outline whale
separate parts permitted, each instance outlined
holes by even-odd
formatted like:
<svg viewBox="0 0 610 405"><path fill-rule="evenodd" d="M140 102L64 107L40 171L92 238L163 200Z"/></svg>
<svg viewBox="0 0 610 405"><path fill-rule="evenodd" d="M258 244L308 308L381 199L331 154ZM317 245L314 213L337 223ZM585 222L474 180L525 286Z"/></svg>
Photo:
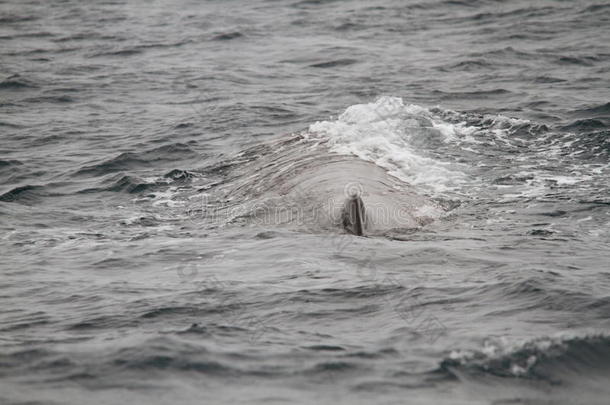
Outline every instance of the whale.
<svg viewBox="0 0 610 405"><path fill-rule="evenodd" d="M302 134L297 134L277 141L255 146L238 155L239 161L224 187L226 199L234 202L231 222L236 223L292 228L315 233L326 232L348 233L357 236L374 236L413 231L421 228L442 216L446 212L439 203L418 191L408 183L392 175L384 168L356 156L333 153L324 140L313 140Z"/></svg>

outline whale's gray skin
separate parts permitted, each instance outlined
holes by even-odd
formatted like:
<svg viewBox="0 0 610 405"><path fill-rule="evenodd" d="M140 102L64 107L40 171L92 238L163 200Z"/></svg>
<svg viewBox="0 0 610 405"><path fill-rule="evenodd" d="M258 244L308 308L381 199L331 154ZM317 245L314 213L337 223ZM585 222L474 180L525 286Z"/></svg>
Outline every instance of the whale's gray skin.
<svg viewBox="0 0 610 405"><path fill-rule="evenodd" d="M357 157L331 153L324 142L312 141L300 134L277 142L257 146L237 156L242 160L225 187L227 198L235 204L232 211L234 222L250 222L268 226L288 226L312 232L345 232L361 236L383 235L387 233L414 230L443 215L443 209L433 200L417 193L409 184L387 173L385 169Z"/></svg>

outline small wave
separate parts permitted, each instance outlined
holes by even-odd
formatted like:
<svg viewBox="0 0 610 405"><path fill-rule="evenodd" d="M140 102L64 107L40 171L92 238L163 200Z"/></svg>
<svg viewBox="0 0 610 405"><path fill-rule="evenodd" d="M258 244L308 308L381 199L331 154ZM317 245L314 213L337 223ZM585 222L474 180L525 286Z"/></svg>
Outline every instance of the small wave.
<svg viewBox="0 0 610 405"><path fill-rule="evenodd" d="M17 166L22 166L23 164L21 161L12 159L10 160L6 160L0 159L0 170Z"/></svg>
<svg viewBox="0 0 610 405"><path fill-rule="evenodd" d="M590 107L588 108L576 110L571 113L579 116L594 117L599 117L610 116L610 102L604 104Z"/></svg>
<svg viewBox="0 0 610 405"><path fill-rule="evenodd" d="M27 38L46 38L53 37L56 35L55 34L45 31L41 31L37 32L30 32L19 34L8 36L4 38L6 39Z"/></svg>
<svg viewBox="0 0 610 405"><path fill-rule="evenodd" d="M492 297L496 300L507 303L506 312L516 312L526 310L543 310L568 313L581 311L599 302L599 298L589 293L571 290L562 285L552 274L543 274L538 276L532 276L528 278L514 281L504 281L478 288L472 291L479 297ZM552 235L553 231L541 227L546 224L536 224L529 233L541 237ZM593 311L589 311L592 316L596 315L604 317L602 304L598 314Z"/></svg>
<svg viewBox="0 0 610 405"><path fill-rule="evenodd" d="M182 340L166 338L155 338L139 343L138 345L122 348L109 355L108 361L110 366L125 369L132 369L151 372L155 370L172 370L182 372L194 372L212 377L245 376L249 375L260 376L281 375L281 370L276 371L268 370L263 366L254 364L250 367L239 368L235 366L235 357L230 355L224 355L220 353L212 353L200 344L194 344L186 343ZM223 334L232 333L241 334L249 331L237 329L233 330L223 329ZM190 326L193 331L194 326ZM248 356L244 354L240 356Z"/></svg>
<svg viewBox="0 0 610 405"><path fill-rule="evenodd" d="M482 24L491 20L498 20L508 18L514 18L516 17L523 18L548 15L557 9L551 6L547 6L545 7L528 7L513 9L505 11L498 10L491 12L479 12L475 14L462 16L459 18L469 22L471 20L476 21ZM478 2L472 2L476 4Z"/></svg>
<svg viewBox="0 0 610 405"><path fill-rule="evenodd" d="M525 379L545 381L554 384L570 383L575 376L580 374L584 379L588 376L602 372L606 374L610 372L610 338L603 336L590 336L588 337L556 338L545 337L519 344L511 344L501 341L486 341L482 349L470 351L455 350L442 362L440 367L459 377L464 373L472 375L487 374L508 378L518 377Z"/></svg>
<svg viewBox="0 0 610 405"><path fill-rule="evenodd" d="M161 307L144 313L141 317L146 319L162 317L170 316L185 315L200 315L206 311L201 308L197 307L189 306L173 306L171 307Z"/></svg>
<svg viewBox="0 0 610 405"><path fill-rule="evenodd" d="M34 21L38 19L39 19L39 17L31 15L26 15L22 16L16 15L6 15L1 17L0 18L0 24L12 24L16 23Z"/></svg>
<svg viewBox="0 0 610 405"><path fill-rule="evenodd" d="M329 345L310 345L312 346L307 346L304 348L309 350L316 351L334 351L332 352L339 351L343 351L347 350L345 348L341 346Z"/></svg>
<svg viewBox="0 0 610 405"><path fill-rule="evenodd" d="M502 59L510 60L515 59L528 59L536 57L536 54L524 51L520 49L516 49L511 46L506 47L484 52L475 52L468 54L469 57L482 58L498 57Z"/></svg>
<svg viewBox="0 0 610 405"><path fill-rule="evenodd" d="M450 65L444 69L450 70L471 71L475 70L488 69L492 68L494 66L489 62L484 60L478 59L470 59L464 60Z"/></svg>
<svg viewBox="0 0 610 405"><path fill-rule="evenodd" d="M19 350L14 352L8 353L3 354L2 364L4 369L21 367L23 363L35 361L40 359L49 357L55 354L55 353L49 350L44 349L40 348L34 348L30 349Z"/></svg>
<svg viewBox="0 0 610 405"><path fill-rule="evenodd" d="M361 368L359 364L354 362L338 361L327 361L318 363L303 372L307 375L313 375L331 373L341 373L352 372Z"/></svg>
<svg viewBox="0 0 610 405"><path fill-rule="evenodd" d="M3 121L0 121L0 127L17 128L22 128L22 126L17 124L7 122ZM11 104L1 104L0 102L0 107L13 105Z"/></svg>
<svg viewBox="0 0 610 405"><path fill-rule="evenodd" d="M160 218L152 215L147 215L141 216L139 215L134 217L123 219L120 223L125 226L150 227L157 227L162 223ZM103 267L127 267L130 265L123 260L117 259L109 259L95 264Z"/></svg>
<svg viewBox="0 0 610 405"><path fill-rule="evenodd" d="M157 163L162 162L168 162L192 158L200 156L186 144L179 143L175 143L150 150L136 153L132 152L123 153L113 158L97 164L85 166L79 169L76 173L77 175L90 174L96 176L104 175L112 172L152 167Z"/></svg>
<svg viewBox="0 0 610 405"><path fill-rule="evenodd" d="M598 12L607 8L610 8L610 4L597 4L589 6L582 11L582 13L593 13Z"/></svg>
<svg viewBox="0 0 610 405"><path fill-rule="evenodd" d="M573 64L583 66L591 66L599 60L595 57L589 56L574 57L576 56L561 56L557 61L557 63L562 64Z"/></svg>
<svg viewBox="0 0 610 405"><path fill-rule="evenodd" d="M608 125L598 119L580 119L582 120L577 120L567 125L560 128L565 131L589 131L597 129L603 129L608 127Z"/></svg>
<svg viewBox="0 0 610 405"><path fill-rule="evenodd" d="M235 32L229 32L216 35L212 38L212 40L221 41L231 40L243 37L245 35L237 31L233 31Z"/></svg>
<svg viewBox="0 0 610 405"><path fill-rule="evenodd" d="M203 374L222 375L233 374L231 368L215 361L196 361L183 358L179 358L171 356L157 355L152 354L148 356L133 359L129 361L119 360L115 360L115 365L123 365L128 368L137 369L173 369L181 371L195 371Z"/></svg>
<svg viewBox="0 0 610 405"><path fill-rule="evenodd" d="M312 6L318 6L327 4L335 2L337 2L337 0L302 0L293 4L293 7Z"/></svg>
<svg viewBox="0 0 610 405"><path fill-rule="evenodd" d="M27 80L23 78L20 75L16 74L7 78L0 82L0 89L15 90L37 87Z"/></svg>
<svg viewBox="0 0 610 405"><path fill-rule="evenodd" d="M155 183L150 183L143 180L137 177L131 176L123 176L114 183L114 184L106 188L106 191L120 192L135 193L139 193L148 190L156 185Z"/></svg>
<svg viewBox="0 0 610 405"><path fill-rule="evenodd" d="M343 66L346 66L354 64L358 62L357 60L353 59L345 58L347 59L341 59L330 61L317 63L309 65L309 67L318 68L331 68Z"/></svg>
<svg viewBox="0 0 610 405"><path fill-rule="evenodd" d="M349 22L344 22L337 25L332 28L336 31L342 32L347 31L357 31L362 30L367 28L366 25L352 22L348 21Z"/></svg>
<svg viewBox="0 0 610 405"><path fill-rule="evenodd" d="M58 96L43 96L24 99L23 102L32 103L70 103L75 101L75 98L65 95L60 95Z"/></svg>
<svg viewBox="0 0 610 405"><path fill-rule="evenodd" d="M467 0L445 0L440 3L440 4L450 6L471 7L476 7L476 2L474 2ZM432 2L431 5L433 4Z"/></svg>
<svg viewBox="0 0 610 405"><path fill-rule="evenodd" d="M512 93L508 90L499 88L497 89L484 90L461 92L445 92L437 90L433 91L441 96L445 99L451 100L452 99L465 99L480 98L484 99L502 95L501 96Z"/></svg>
<svg viewBox="0 0 610 405"><path fill-rule="evenodd" d="M538 76L532 80L536 83L555 83L566 82L567 80L554 77L550 76Z"/></svg>
<svg viewBox="0 0 610 405"><path fill-rule="evenodd" d="M116 43L126 41L128 38L119 34L104 34L100 32L81 32L64 36L58 37L52 40L54 42L82 41L90 40L95 41L107 41L110 43Z"/></svg>
<svg viewBox="0 0 610 405"><path fill-rule="evenodd" d="M27 167L24 163L18 160L12 159L4 160L0 158L0 184L5 184L9 186L20 183L24 182L29 178L36 178L41 172L28 172ZM11 199L8 196L7 199Z"/></svg>
<svg viewBox="0 0 610 405"><path fill-rule="evenodd" d="M103 191L118 192L123 192L131 194L136 194L151 190L160 187L165 187L173 183L182 184L190 182L197 174L189 171L178 169L174 169L167 173L161 177L154 177L149 179L145 179L131 175L119 175L111 178L112 183L106 187L89 188L79 191L78 194L85 194ZM107 182L108 180L103 181Z"/></svg>
<svg viewBox="0 0 610 405"><path fill-rule="evenodd" d="M331 288L325 288L318 290L300 290L292 299L296 302L302 301L305 302L319 302L340 300L363 299L367 298L393 294L405 289L405 287L398 285L389 285L385 286L375 285L374 286L367 285L350 288L339 289Z"/></svg>
<svg viewBox="0 0 610 405"><path fill-rule="evenodd" d="M22 186L16 187L0 195L0 201L21 203L27 205L35 203L42 197L49 194L45 191L45 186L35 185L26 185Z"/></svg>
<svg viewBox="0 0 610 405"><path fill-rule="evenodd" d="M196 176L196 174L190 171L183 170L179 169L174 169L164 175L164 178L170 179L173 181L177 181L184 182L189 180Z"/></svg>
<svg viewBox="0 0 610 405"><path fill-rule="evenodd" d="M492 181L493 184L502 185L518 185L525 184L529 181L534 179L534 175L530 173L518 173L516 174L512 174L504 176L497 178Z"/></svg>
<svg viewBox="0 0 610 405"><path fill-rule="evenodd" d="M185 123L181 123L174 126L174 129L182 129L191 128L195 125L193 123L187 122Z"/></svg>
<svg viewBox="0 0 610 405"><path fill-rule="evenodd" d="M125 48L127 49L122 49L114 51L107 51L95 53L90 55L91 58L101 57L114 56L131 56L135 55L140 54L143 52L141 49L133 48Z"/></svg>
<svg viewBox="0 0 610 405"><path fill-rule="evenodd" d="M112 316L99 316L97 317L91 318L74 323L66 327L66 330L73 331L96 330L94 329L100 330L125 327L128 326L137 326L137 322L133 320L128 320L120 317Z"/></svg>
<svg viewBox="0 0 610 405"><path fill-rule="evenodd" d="M563 154L577 154L578 158L589 161L598 161L603 163L607 162L610 155L610 130L605 130L603 131L598 131L582 134L568 146Z"/></svg>

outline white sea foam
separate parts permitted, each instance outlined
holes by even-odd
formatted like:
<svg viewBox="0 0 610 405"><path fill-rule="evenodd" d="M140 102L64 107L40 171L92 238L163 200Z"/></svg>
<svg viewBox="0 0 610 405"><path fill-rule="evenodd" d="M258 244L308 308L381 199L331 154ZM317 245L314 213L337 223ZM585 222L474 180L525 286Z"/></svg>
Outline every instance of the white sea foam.
<svg viewBox="0 0 610 405"><path fill-rule="evenodd" d="M411 104L405 105L400 97L382 97L372 103L351 105L335 120L317 122L308 127L311 133L326 138L333 152L343 154L352 154L385 168L392 174L411 184L425 187L434 192L442 192L455 189L468 180L463 166L454 162L442 161L427 154L415 145L427 140L448 143L459 137L471 135L475 130L462 124L453 124L445 122L423 107Z"/></svg>

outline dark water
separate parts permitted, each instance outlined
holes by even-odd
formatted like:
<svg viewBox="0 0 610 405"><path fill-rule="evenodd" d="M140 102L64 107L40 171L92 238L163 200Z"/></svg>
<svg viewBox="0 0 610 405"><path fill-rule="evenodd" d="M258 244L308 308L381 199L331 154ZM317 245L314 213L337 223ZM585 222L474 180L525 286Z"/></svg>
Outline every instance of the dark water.
<svg viewBox="0 0 610 405"><path fill-rule="evenodd" d="M212 1L11 1L0 1L0 367L1 404L160 403L467 403L608 403L610 370L610 183L610 4L602 1ZM259 188L267 178L300 163L299 147L322 162L335 152L375 163L443 207L445 213L431 223L398 238L353 236L300 221L276 221L258 216L273 190ZM284 151L298 156L275 162Z"/></svg>

